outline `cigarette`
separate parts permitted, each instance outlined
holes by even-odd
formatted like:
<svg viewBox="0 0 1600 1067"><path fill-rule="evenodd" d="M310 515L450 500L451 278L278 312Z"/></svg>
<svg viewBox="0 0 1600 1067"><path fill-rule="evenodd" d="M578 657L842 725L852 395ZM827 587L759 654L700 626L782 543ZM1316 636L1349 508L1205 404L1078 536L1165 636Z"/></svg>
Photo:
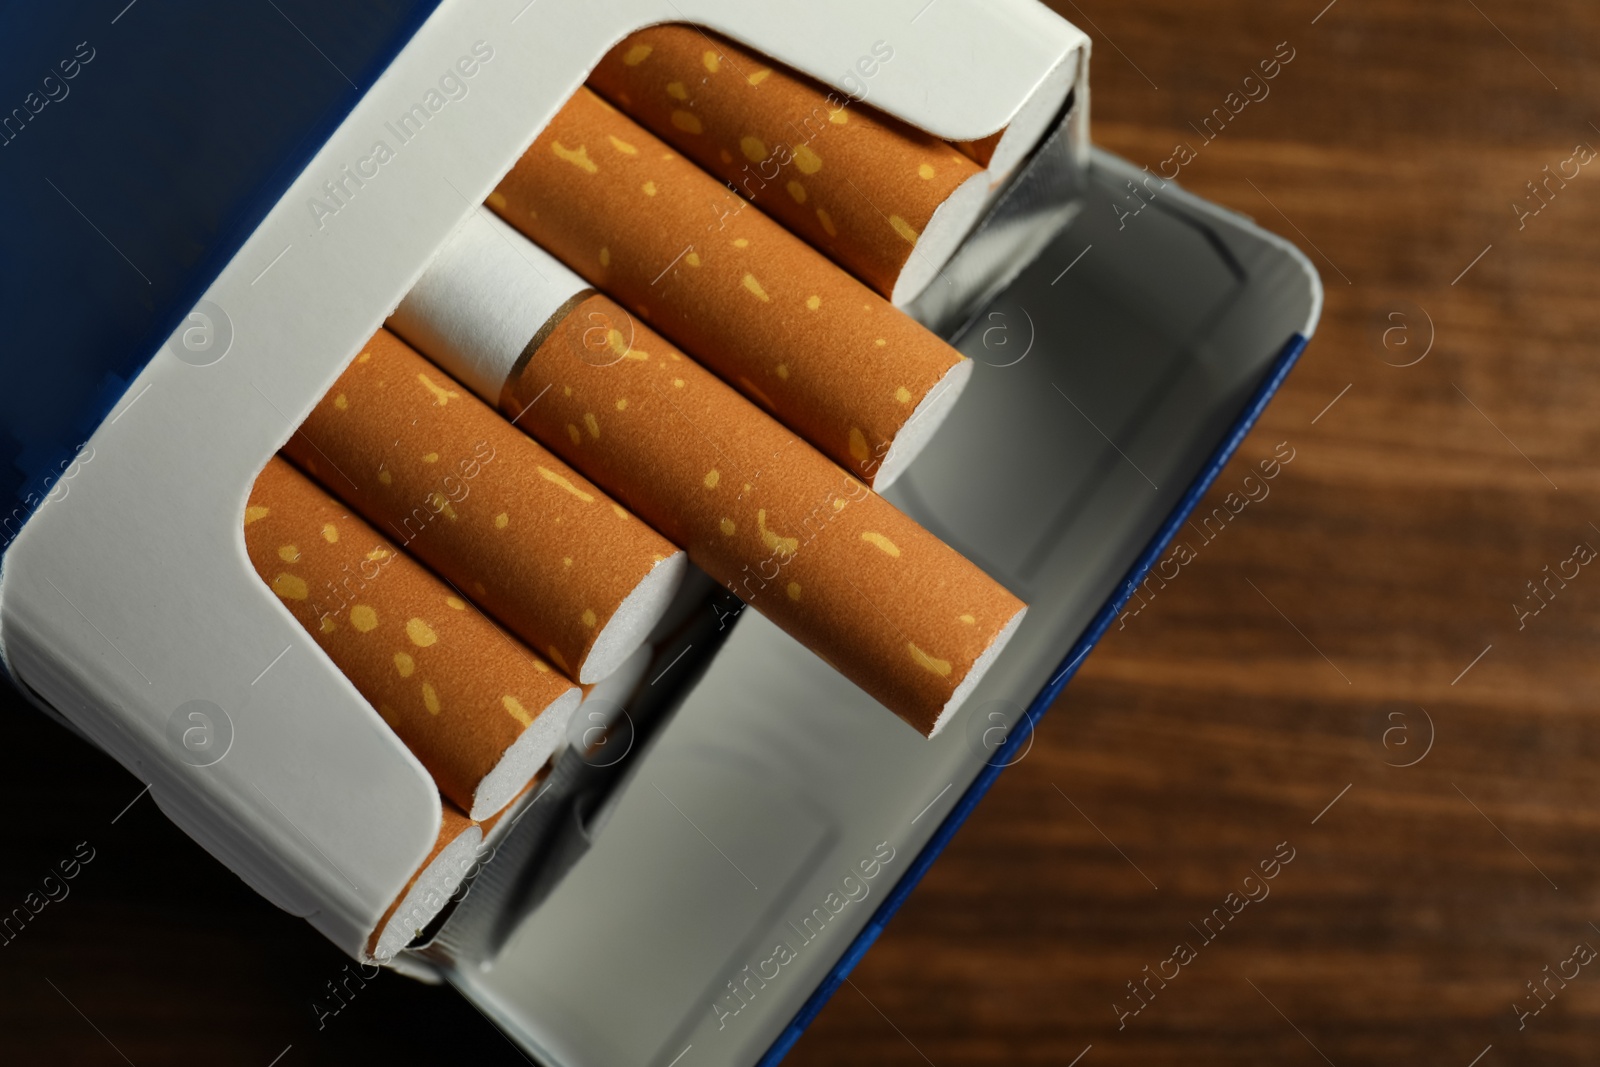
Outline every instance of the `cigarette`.
<svg viewBox="0 0 1600 1067"><path fill-rule="evenodd" d="M642 647L615 673L598 683L583 687L583 700L569 723L568 743L578 751L588 763L610 766L624 758L635 739L631 731L615 729L627 714L627 704L650 668L654 653L653 647L647 645Z"/></svg>
<svg viewBox="0 0 1600 1067"><path fill-rule="evenodd" d="M378 330L284 448L285 454L329 489L577 682L593 682L611 673L639 647L670 604L688 564L683 553L623 509L565 463L509 425L505 419L387 330Z"/></svg>
<svg viewBox="0 0 1600 1067"><path fill-rule="evenodd" d="M495 844L510 828L543 786L544 775L542 774L526 786L502 809L480 822L484 842L491 845Z"/></svg>
<svg viewBox="0 0 1600 1067"><path fill-rule="evenodd" d="M908 303L931 282L987 207L991 183L982 165L953 146L719 36L679 24L649 27L624 39L590 75L589 84L627 114L897 305ZM882 57L862 57L874 67Z"/></svg>
<svg viewBox="0 0 1600 1067"><path fill-rule="evenodd" d="M641 323L629 353L645 356L598 368L574 352L593 314L621 321L627 312L603 295L592 296L567 316L535 353L510 390L517 400L554 385L549 405L528 407L516 425L548 444L622 497L718 580L923 733L932 736L971 686L1025 607L997 583L840 468L761 412L712 374L686 358ZM562 431L580 412L612 397L629 397L628 409L610 416L602 438L572 443Z"/></svg>
<svg viewBox="0 0 1600 1067"><path fill-rule="evenodd" d="M457 892L471 871L484 831L453 805L444 800L439 834L433 847L418 871L380 919L367 945L367 954L380 963L391 960L425 930Z"/></svg>
<svg viewBox="0 0 1600 1067"><path fill-rule="evenodd" d="M988 168L995 156L997 148L1007 130L1003 129L980 140L955 142L955 147L964 155L971 159L981 167Z"/></svg>
<svg viewBox="0 0 1600 1067"><path fill-rule="evenodd" d="M503 331L458 332L452 342L426 352L447 369L474 365L507 416L608 490L687 553L692 561L921 732L931 736L943 726L988 669L1023 617L1024 605L981 570L951 549L604 296L591 294L572 307L584 284L539 249L525 245L488 276L453 270L454 263L476 261L512 237L481 219L461 229L423 277L430 293L474 322L502 321L511 305L535 306L550 317L536 327L537 344L524 360L525 343L505 340ZM572 432L593 418L597 433Z"/></svg>
<svg viewBox="0 0 1600 1067"><path fill-rule="evenodd" d="M625 704L647 672L652 661L654 650L650 645L643 645L617 671L597 683L581 686L583 695L579 710L573 719L576 736L581 736L585 728L578 723L584 716L584 706L597 705L621 706Z"/></svg>
<svg viewBox="0 0 1600 1067"><path fill-rule="evenodd" d="M463 600L453 590L283 460L274 457L259 476L248 499L244 528L246 549L253 567L282 603L431 774L443 794L476 821L504 807L548 761L564 740L567 723L581 696L577 687Z"/></svg>
<svg viewBox="0 0 1600 1067"><path fill-rule="evenodd" d="M580 88L487 200L492 210L676 343L873 488L884 489L910 464L954 404L972 371L969 360L586 88Z"/></svg>

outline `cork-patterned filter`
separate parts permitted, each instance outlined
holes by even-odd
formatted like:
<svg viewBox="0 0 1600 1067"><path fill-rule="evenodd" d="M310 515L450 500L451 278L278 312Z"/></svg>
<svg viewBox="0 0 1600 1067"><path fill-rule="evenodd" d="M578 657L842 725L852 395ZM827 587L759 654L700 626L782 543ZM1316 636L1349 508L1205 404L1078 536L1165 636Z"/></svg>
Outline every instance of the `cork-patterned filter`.
<svg viewBox="0 0 1600 1067"><path fill-rule="evenodd" d="M367 943L367 954L381 964L391 960L434 920L469 875L485 831L445 799L442 803L441 826L435 843L421 866L380 919Z"/></svg>
<svg viewBox="0 0 1600 1067"><path fill-rule="evenodd" d="M689 552L690 559L922 733L932 735L967 694L1018 623L1025 606L994 580L640 323L626 339L626 312L598 294L581 303L553 330L508 388L504 408L524 430L548 444ZM620 357L605 365L584 357L584 334L600 322L618 323L611 339ZM570 435L568 428L601 411L598 434Z"/></svg>
<svg viewBox="0 0 1600 1067"><path fill-rule="evenodd" d="M972 181L980 195L988 190L981 166L955 147L721 37L680 23L650 27L628 37L609 53L590 76L590 85L614 104L883 295L890 298L929 224L962 186ZM863 58L874 65L885 56Z"/></svg>
<svg viewBox="0 0 1600 1067"><path fill-rule="evenodd" d="M970 361L587 89L581 87L487 200L492 210L660 331L865 482L881 489L907 465L948 411L971 372Z"/></svg>
<svg viewBox="0 0 1600 1067"><path fill-rule="evenodd" d="M275 457L258 477L248 500L244 530L247 553L256 571L336 665L432 774L442 793L476 820L498 811L539 771L563 740L566 723L581 698L577 687L498 627L415 560L410 559L288 463Z"/></svg>
<svg viewBox="0 0 1600 1067"><path fill-rule="evenodd" d="M956 142L955 147L969 158L982 167L988 167L1006 130L1003 129L984 138L974 141Z"/></svg>
<svg viewBox="0 0 1600 1067"><path fill-rule="evenodd" d="M612 672L638 647L669 603L687 565L682 553L563 462L513 428L490 407L386 330L377 332L283 449L293 461L556 665L575 681L592 682Z"/></svg>

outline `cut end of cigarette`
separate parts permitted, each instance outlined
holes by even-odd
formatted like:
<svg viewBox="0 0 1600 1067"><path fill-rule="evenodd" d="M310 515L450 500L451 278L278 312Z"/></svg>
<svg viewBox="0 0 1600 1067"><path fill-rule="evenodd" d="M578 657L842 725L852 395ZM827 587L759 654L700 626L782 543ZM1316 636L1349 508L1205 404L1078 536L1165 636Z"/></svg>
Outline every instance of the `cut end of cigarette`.
<svg viewBox="0 0 1600 1067"><path fill-rule="evenodd" d="M687 570L687 555L680 550L658 562L620 604L596 639L580 669L577 681L583 684L596 683L616 673L641 646L671 605Z"/></svg>
<svg viewBox="0 0 1600 1067"><path fill-rule="evenodd" d="M578 712L572 716L568 729L568 743L588 760L599 754L596 766L610 766L615 762L608 753L621 752L614 759L621 759L633 742L632 735L626 732L614 738L610 735L626 716L626 704L648 672L655 655L654 646L645 643L616 672L595 684L586 687Z"/></svg>
<svg viewBox="0 0 1600 1067"><path fill-rule="evenodd" d="M933 283L987 208L991 193L989 172L979 172L960 185L950 197L937 207L915 243L915 250L906 261L894 283L890 299L896 307L905 307Z"/></svg>
<svg viewBox="0 0 1600 1067"><path fill-rule="evenodd" d="M537 714L532 722L506 751L498 763L480 782L474 794L470 818L475 822L487 819L508 805L528 784L565 742L569 720L581 701L581 690L574 686Z"/></svg>
<svg viewBox="0 0 1600 1067"><path fill-rule="evenodd" d="M437 917L459 888L473 864L473 857L482 839L482 832L478 826L470 825L441 850L418 875L385 922L370 949L371 956L380 963L387 963L402 951Z"/></svg>
<svg viewBox="0 0 1600 1067"><path fill-rule="evenodd" d="M972 693L1014 635L1027 611L1025 605L1008 621L990 645L974 663L943 708L928 735L931 738L938 735Z"/></svg>
<svg viewBox="0 0 1600 1067"><path fill-rule="evenodd" d="M970 359L962 359L951 367L940 381L921 400L912 415L894 438L871 483L872 489L881 493L900 477L931 440L956 403L971 377L974 365Z"/></svg>
<svg viewBox="0 0 1600 1067"><path fill-rule="evenodd" d="M620 706L624 704L644 677L654 657L654 647L647 643L640 646L616 671L595 683L583 687L584 692L580 709L596 702ZM586 720L586 714L575 716L569 730L570 740L576 744L597 723Z"/></svg>

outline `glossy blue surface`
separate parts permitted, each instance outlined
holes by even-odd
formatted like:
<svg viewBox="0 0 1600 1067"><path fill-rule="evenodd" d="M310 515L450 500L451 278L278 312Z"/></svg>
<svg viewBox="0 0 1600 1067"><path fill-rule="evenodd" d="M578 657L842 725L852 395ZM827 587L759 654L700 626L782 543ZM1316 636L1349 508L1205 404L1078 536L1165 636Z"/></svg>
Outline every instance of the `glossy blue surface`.
<svg viewBox="0 0 1600 1067"><path fill-rule="evenodd" d="M0 3L0 317L5 326L0 358L0 551L8 545L51 483L298 173L437 5L438 0L350 0L336 5L300 0L221 5L190 0L8 0Z"/></svg>

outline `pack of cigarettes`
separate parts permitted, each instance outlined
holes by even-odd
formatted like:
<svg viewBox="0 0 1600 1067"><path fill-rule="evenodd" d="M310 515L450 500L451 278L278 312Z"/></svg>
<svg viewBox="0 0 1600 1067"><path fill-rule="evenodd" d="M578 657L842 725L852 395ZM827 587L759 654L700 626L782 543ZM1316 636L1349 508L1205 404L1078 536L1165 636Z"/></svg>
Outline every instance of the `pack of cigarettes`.
<svg viewBox="0 0 1600 1067"><path fill-rule="evenodd" d="M164 310L159 343L71 361L104 370L103 386L14 431L20 486L0 559L0 655L11 681L44 711L140 777L165 815L268 900L307 921L355 961L454 986L533 1059L560 1067L623 1062L775 1064L874 939L1003 767L1025 756L1040 718L1142 582L1291 368L1321 313L1318 275L1296 248L1089 142L1089 39L1035 0L783 5L696 0L568 4L442 0L390 25L394 47L361 81L300 102L309 134L269 172L236 176L258 204ZM69 86L112 47L68 44L49 99L6 136L12 152L45 120L70 121ZM84 211L83 257L122 254ZM334 63L299 25L309 49L286 64Z"/></svg>

